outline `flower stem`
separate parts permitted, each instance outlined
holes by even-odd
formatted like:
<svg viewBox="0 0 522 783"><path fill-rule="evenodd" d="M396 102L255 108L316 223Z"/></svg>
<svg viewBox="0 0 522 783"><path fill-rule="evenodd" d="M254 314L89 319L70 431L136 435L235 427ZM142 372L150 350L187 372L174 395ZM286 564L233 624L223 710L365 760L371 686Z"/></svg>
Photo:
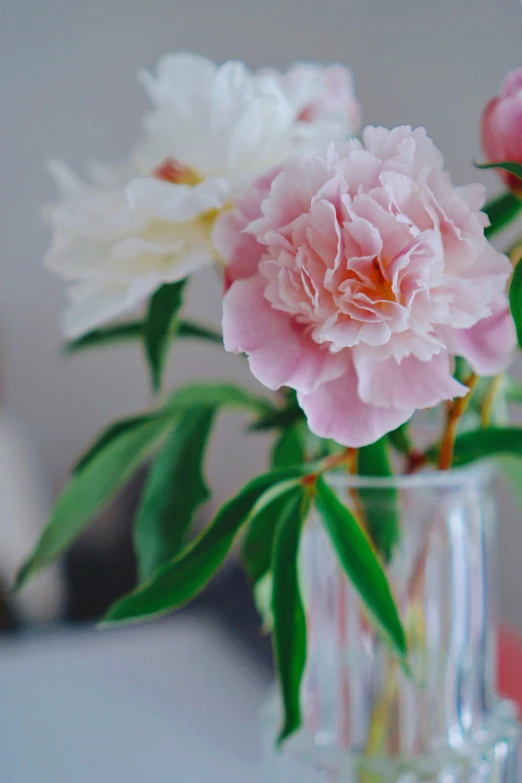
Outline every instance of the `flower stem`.
<svg viewBox="0 0 522 783"><path fill-rule="evenodd" d="M414 473L425 465L427 461L427 458L425 454L419 450L413 449L407 456L407 461L405 469L405 474L412 474Z"/></svg>
<svg viewBox="0 0 522 783"><path fill-rule="evenodd" d="M488 427L490 423L491 417L496 399L502 387L503 379L503 374L499 374L493 378L483 402L480 413L481 425L483 427Z"/></svg>
<svg viewBox="0 0 522 783"><path fill-rule="evenodd" d="M342 452L326 457L321 463L318 473L322 473L344 464L348 469L350 473L353 473L353 469L356 459L357 450L352 448L345 448Z"/></svg>
<svg viewBox="0 0 522 783"><path fill-rule="evenodd" d="M448 410L446 427L441 444L439 460L439 470L447 470L451 468L455 440L459 423L469 403L479 379L476 374L472 374L467 381L467 385L469 390L466 396L454 400L450 405Z"/></svg>

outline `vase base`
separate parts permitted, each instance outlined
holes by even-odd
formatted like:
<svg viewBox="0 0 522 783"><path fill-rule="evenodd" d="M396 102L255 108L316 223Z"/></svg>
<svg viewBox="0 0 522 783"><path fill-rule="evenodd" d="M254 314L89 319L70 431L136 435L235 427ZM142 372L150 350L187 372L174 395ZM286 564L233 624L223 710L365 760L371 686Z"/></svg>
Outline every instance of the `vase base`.
<svg viewBox="0 0 522 783"><path fill-rule="evenodd" d="M321 747L301 732L286 744L280 753L273 748L273 739L276 733L276 722L267 720L268 712L264 713L266 778L271 783L519 783L522 778L522 768L519 761L520 747L520 727L516 718L516 710L510 701L500 701L487 727L471 734L454 748L441 748L420 756L366 757L354 752L343 753L338 747Z"/></svg>

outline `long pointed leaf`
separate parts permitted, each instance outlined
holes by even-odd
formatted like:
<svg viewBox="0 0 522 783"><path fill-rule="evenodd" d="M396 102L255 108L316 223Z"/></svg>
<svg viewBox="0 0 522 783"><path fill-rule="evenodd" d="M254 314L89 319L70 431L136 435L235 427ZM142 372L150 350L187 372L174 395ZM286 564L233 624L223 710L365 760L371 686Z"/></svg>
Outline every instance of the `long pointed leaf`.
<svg viewBox="0 0 522 783"><path fill-rule="evenodd" d="M306 458L305 451L305 445L302 431L299 426L294 425L282 431L274 445L271 462L273 467L286 467L303 464Z"/></svg>
<svg viewBox="0 0 522 783"><path fill-rule="evenodd" d="M358 492L364 511L366 526L371 539L385 563L390 562L394 547L397 542L400 530L398 496L396 489L392 487L380 489L377 500L373 489L360 488ZM373 444L359 449L357 457L358 475L365 476L387 478L392 477L393 473L388 448L388 438L384 436Z"/></svg>
<svg viewBox="0 0 522 783"><path fill-rule="evenodd" d="M475 166L480 169L501 169L506 171L512 174L518 178L522 180L522 165L516 162L510 161L500 161L496 162L476 163L475 162Z"/></svg>
<svg viewBox="0 0 522 783"><path fill-rule="evenodd" d="M73 341L66 343L63 349L65 354L73 354L87 349L137 340L143 338L144 322L136 320L93 330ZM190 339L199 339L222 345L223 338L220 332L212 328L183 318L178 323L175 337Z"/></svg>
<svg viewBox="0 0 522 783"><path fill-rule="evenodd" d="M66 343L63 349L64 353L69 354L73 354L86 349L118 343L136 340L141 338L144 324L140 321L132 321L92 330L76 340Z"/></svg>
<svg viewBox="0 0 522 783"><path fill-rule="evenodd" d="M504 383L503 390L505 394L507 401L511 403L520 404L522 403L522 383L516 379L506 375L504 378Z"/></svg>
<svg viewBox="0 0 522 783"><path fill-rule="evenodd" d="M309 509L309 499L305 496L303 486L293 490L288 499L277 530L274 548L272 595L273 637L274 652L283 701L284 719L278 738L279 745L301 726L300 688L306 662L307 651L306 618L300 593L298 571L298 555L301 530Z"/></svg>
<svg viewBox="0 0 522 783"><path fill-rule="evenodd" d="M162 285L151 298L143 333L146 353L150 368L152 384L155 391L160 390L163 368L169 344L177 328L178 322L178 314L182 303L183 291L187 280Z"/></svg>
<svg viewBox="0 0 522 783"><path fill-rule="evenodd" d="M112 440L105 449L92 458L85 467L74 476L59 495L45 529L32 555L22 567L17 577L17 587L21 586L33 574L56 559L62 552L82 531L102 507L111 500L120 488L146 459L161 437L165 435L171 423L166 417L147 421L135 428L123 432Z"/></svg>
<svg viewBox="0 0 522 783"><path fill-rule="evenodd" d="M196 339L200 339L223 346L223 337L220 332L209 327L184 319L178 322L177 336L181 338Z"/></svg>
<svg viewBox="0 0 522 783"><path fill-rule="evenodd" d="M509 289L509 299L511 314L515 324L519 348L522 347L522 263L518 263L515 267L512 277Z"/></svg>
<svg viewBox="0 0 522 783"><path fill-rule="evenodd" d="M462 433L458 435L455 441L453 461L453 467L464 466L478 460L498 456L510 456L522 458L522 427L490 427ZM430 461L435 462L438 456L438 446L434 446L427 452L427 456Z"/></svg>
<svg viewBox="0 0 522 783"><path fill-rule="evenodd" d="M406 637L392 593L385 573L367 534L349 509L343 505L332 490L327 486L322 478L318 478L316 504L326 529L344 570L370 612L379 625L385 632L400 655L404 656L407 650Z"/></svg>
<svg viewBox="0 0 522 783"><path fill-rule="evenodd" d="M519 215L522 210L522 202L509 191L488 202L482 209L487 214L491 225L485 228L485 235L489 238L505 228Z"/></svg>
<svg viewBox="0 0 522 783"><path fill-rule="evenodd" d="M295 483L290 481L276 484L271 491L265 492L262 498L263 503L256 503L249 517L246 533L242 543L241 556L247 572L252 582L256 583L266 576L271 567L275 535L283 512L288 502L287 493L295 488Z"/></svg>
<svg viewBox="0 0 522 783"><path fill-rule="evenodd" d="M188 384L177 389L166 402L164 409L175 413L184 413L197 407L222 406L257 413L262 413L273 410L274 406L268 399L258 396L247 390L233 384L219 383L199 383Z"/></svg>
<svg viewBox="0 0 522 783"><path fill-rule="evenodd" d="M102 451L116 438L123 434L139 427L147 422L162 418L166 418L166 414L160 410L154 412L141 414L114 422L105 429L78 461L72 470L73 475L79 473Z"/></svg>
<svg viewBox="0 0 522 783"><path fill-rule="evenodd" d="M514 500L519 508L522 508L522 462L520 459L516 459L509 457L500 458L502 472L506 478L512 493Z"/></svg>
<svg viewBox="0 0 522 783"><path fill-rule="evenodd" d="M160 568L154 577L147 583L137 588L112 606L103 620L105 624L128 623L161 616L171 612L193 599L205 586L221 565L227 556L235 537L246 520L254 505L263 493L275 484L297 476L300 472L295 469L289 469L270 472L254 479L222 507L211 524L173 561Z"/></svg>
<svg viewBox="0 0 522 783"><path fill-rule="evenodd" d="M246 390L231 384L194 383L178 388L171 396L165 405L150 412L141 414L117 421L102 432L93 444L84 454L73 469L74 474L81 470L116 437L125 431L132 429L147 421L154 419L188 414L196 407L210 408L219 406L245 410L251 412L259 412L273 409L272 403L268 400L257 396Z"/></svg>
<svg viewBox="0 0 522 783"><path fill-rule="evenodd" d="M177 420L163 448L150 469L135 522L134 545L137 557L140 582L148 581L162 564L174 558L181 548L197 508L209 499L210 493L203 476L202 464L215 414L215 408L197 408Z"/></svg>
<svg viewBox="0 0 522 783"><path fill-rule="evenodd" d="M276 529L282 513L287 501L286 497L279 495L251 516L241 549L241 556L248 574L254 584L266 576L270 568ZM301 465L305 462L304 440L300 429L295 425L283 431L277 439L273 449L271 463L273 468L283 468Z"/></svg>
<svg viewBox="0 0 522 783"><path fill-rule="evenodd" d="M413 450L413 444L409 432L410 421L409 421L399 426L396 430L388 433L388 437L391 444L396 450L402 454L407 454Z"/></svg>
<svg viewBox="0 0 522 783"><path fill-rule="evenodd" d="M274 408L266 412L248 428L252 431L261 431L273 429L281 430L305 419L303 411L296 405L293 404L283 408Z"/></svg>

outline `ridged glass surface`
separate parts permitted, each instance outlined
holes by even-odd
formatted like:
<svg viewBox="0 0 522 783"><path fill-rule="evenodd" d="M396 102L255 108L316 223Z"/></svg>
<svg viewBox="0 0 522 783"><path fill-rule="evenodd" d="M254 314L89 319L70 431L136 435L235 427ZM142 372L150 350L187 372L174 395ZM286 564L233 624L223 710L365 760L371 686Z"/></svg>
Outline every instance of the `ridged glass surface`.
<svg viewBox="0 0 522 783"><path fill-rule="evenodd" d="M387 570L408 636L412 679L401 670L372 624L362 604L345 577L320 521L313 516L305 526L301 547L301 573L308 620L308 664L302 690L304 727L277 756L272 749L280 718L276 694L264 709L263 717L270 771L266 779L305 783L319 781L357 783L416 783L422 781L449 783L519 783L516 768L518 729L511 703L498 701L495 685L496 616L495 609L494 542L495 510L488 467L400 478L393 483L373 479L336 478L333 484L340 498L357 513L372 519L377 528L399 518L398 531Z"/></svg>

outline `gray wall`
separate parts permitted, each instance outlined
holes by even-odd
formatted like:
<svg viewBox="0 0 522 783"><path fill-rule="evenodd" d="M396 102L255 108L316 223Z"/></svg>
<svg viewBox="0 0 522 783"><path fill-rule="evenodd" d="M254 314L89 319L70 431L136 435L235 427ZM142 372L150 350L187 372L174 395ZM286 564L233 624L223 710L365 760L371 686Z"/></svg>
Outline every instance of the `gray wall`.
<svg viewBox="0 0 522 783"><path fill-rule="evenodd" d="M53 192L43 164L46 158L60 156L79 169L87 158L113 159L125 155L134 141L146 100L134 76L138 67L151 67L166 50L185 48L199 51L219 60L239 57L254 67L264 64L283 66L296 59L339 60L353 65L368 122L425 124L442 150L456 181L463 183L477 178L496 187L494 176L474 172L470 159L480 155L478 147L478 119L485 100L493 94L505 70L521 62L522 12L520 0L264 0L260 2L241 0L55 0L0 0L0 134L1 180L0 239L2 272L0 290L0 380L3 398L31 431L55 487L64 479L71 460L108 420L148 405L149 395L142 357L136 348L109 350L64 361L59 352L58 314L62 304L62 284L42 269L40 259L49 240L48 231L39 224L39 207ZM228 420L221 424L212 460L211 477L222 496L262 465L267 441L240 438L240 426ZM522 611L517 596L522 595L522 530L513 508L502 521L502 609L522 626ZM172 383L194 376L233 376L253 385L241 361L211 349L182 346L175 349L168 374ZM193 283L189 310L218 322L220 309L217 283L209 275Z"/></svg>

